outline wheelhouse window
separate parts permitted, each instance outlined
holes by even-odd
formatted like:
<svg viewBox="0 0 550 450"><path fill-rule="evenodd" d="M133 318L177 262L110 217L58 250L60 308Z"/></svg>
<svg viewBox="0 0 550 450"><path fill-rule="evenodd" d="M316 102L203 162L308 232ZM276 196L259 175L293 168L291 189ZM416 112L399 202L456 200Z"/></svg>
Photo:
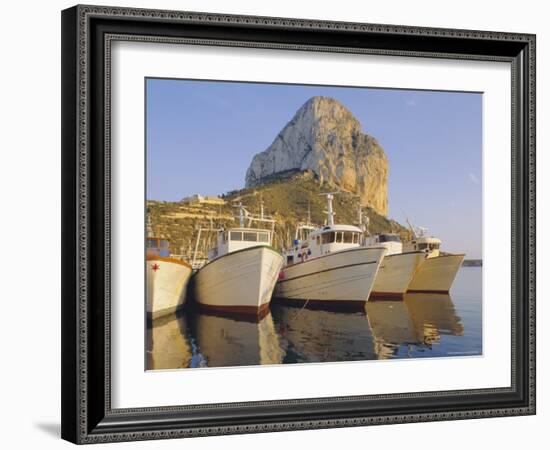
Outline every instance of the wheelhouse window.
<svg viewBox="0 0 550 450"><path fill-rule="evenodd" d="M267 233L258 233L258 241L261 242L269 242L269 234Z"/></svg>
<svg viewBox="0 0 550 450"><path fill-rule="evenodd" d="M429 249L430 251L439 249L440 245L437 243L431 243L433 244L429 244Z"/></svg>
<svg viewBox="0 0 550 450"><path fill-rule="evenodd" d="M243 232L243 241L252 242L257 242L258 239L257 234L258 233L252 232Z"/></svg>
<svg viewBox="0 0 550 450"><path fill-rule="evenodd" d="M346 243L353 243L355 233L351 232L344 232L343 235L343 242Z"/></svg>
<svg viewBox="0 0 550 450"><path fill-rule="evenodd" d="M232 231L230 233L230 240L233 241L242 241L243 239L243 234L242 232Z"/></svg>
<svg viewBox="0 0 550 450"><path fill-rule="evenodd" d="M160 248L167 249L169 245L168 240L166 240L162 239L161 241L160 239Z"/></svg>
<svg viewBox="0 0 550 450"><path fill-rule="evenodd" d="M418 243L418 249L421 250L426 250L428 248L428 244L424 243L420 243L419 245Z"/></svg>
<svg viewBox="0 0 550 450"><path fill-rule="evenodd" d="M322 238L322 242L323 244L327 244L335 242L336 237L336 233L334 232L330 232L326 233L323 233Z"/></svg>
<svg viewBox="0 0 550 450"><path fill-rule="evenodd" d="M147 248L154 248L158 247L158 239L156 238L148 238L147 241Z"/></svg>
<svg viewBox="0 0 550 450"><path fill-rule="evenodd" d="M383 234L379 236L379 242L401 242L400 236L394 235Z"/></svg>

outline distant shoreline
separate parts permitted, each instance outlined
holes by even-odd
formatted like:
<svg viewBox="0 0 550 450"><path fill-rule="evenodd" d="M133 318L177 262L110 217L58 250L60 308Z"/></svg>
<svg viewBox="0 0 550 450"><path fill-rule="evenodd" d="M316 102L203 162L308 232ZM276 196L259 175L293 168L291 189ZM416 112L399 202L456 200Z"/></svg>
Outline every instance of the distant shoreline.
<svg viewBox="0 0 550 450"><path fill-rule="evenodd" d="M465 267L481 267L483 264L481 259L465 259L463 262L462 266Z"/></svg>

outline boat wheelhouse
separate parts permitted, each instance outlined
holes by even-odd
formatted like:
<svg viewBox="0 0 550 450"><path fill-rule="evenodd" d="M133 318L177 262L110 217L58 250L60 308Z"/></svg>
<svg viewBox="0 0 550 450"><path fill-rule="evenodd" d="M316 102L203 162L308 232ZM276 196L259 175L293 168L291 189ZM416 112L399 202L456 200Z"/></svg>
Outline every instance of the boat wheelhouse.
<svg viewBox="0 0 550 450"><path fill-rule="evenodd" d="M146 251L148 256L155 256L168 257L170 256L169 241L163 238L152 236L147 236L146 241Z"/></svg>
<svg viewBox="0 0 550 450"><path fill-rule="evenodd" d="M239 227L226 230L220 230L217 236L217 245L209 251L208 257L209 261L213 260L220 256L237 251L243 250L251 247L260 246L267 246L271 245L273 232L269 230Z"/></svg>
<svg viewBox="0 0 550 450"><path fill-rule="evenodd" d="M364 241L365 246L379 246L383 247L387 249L386 256L403 253L403 244L399 235L392 233L381 233L371 236L367 236Z"/></svg>
<svg viewBox="0 0 550 450"><path fill-rule="evenodd" d="M409 243L406 246L407 251L420 251L424 252L426 257L429 258L436 257L440 255L441 240L432 236L418 236Z"/></svg>
<svg viewBox="0 0 550 450"><path fill-rule="evenodd" d="M362 229L351 225L333 225L335 224L316 229L314 227L301 225L297 229L297 234L304 230L309 230L306 239L294 239L294 248L286 253L286 265L293 264L302 262L325 255L358 247L362 240Z"/></svg>

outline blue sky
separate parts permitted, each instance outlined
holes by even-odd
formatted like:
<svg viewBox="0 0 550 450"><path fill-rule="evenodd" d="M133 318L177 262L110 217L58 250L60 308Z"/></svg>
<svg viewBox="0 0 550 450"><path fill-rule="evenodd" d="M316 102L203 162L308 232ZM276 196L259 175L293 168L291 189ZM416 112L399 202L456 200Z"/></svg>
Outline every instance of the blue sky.
<svg viewBox="0 0 550 450"><path fill-rule="evenodd" d="M445 251L466 252L470 258L481 258L482 208L482 93L472 93L268 84L152 79L147 79L147 199L175 201L194 193L216 195L243 187L246 170L255 154L266 149L299 108L312 96L321 95L333 97L347 107L361 123L364 132L375 137L383 147L389 159L389 217L404 223L407 216L415 225L428 227L429 233L441 237Z"/></svg>

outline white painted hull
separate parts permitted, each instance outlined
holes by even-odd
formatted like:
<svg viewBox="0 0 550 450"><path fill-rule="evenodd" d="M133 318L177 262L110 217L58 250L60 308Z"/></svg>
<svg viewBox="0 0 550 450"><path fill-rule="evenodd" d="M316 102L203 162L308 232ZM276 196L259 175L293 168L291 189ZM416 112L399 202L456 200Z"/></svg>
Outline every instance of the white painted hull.
<svg viewBox="0 0 550 450"><path fill-rule="evenodd" d="M369 298L380 263L386 250L382 248L356 248L356 249L337 252L285 267L282 271L273 296L284 299L307 301L312 303L323 302L327 304L332 302L335 306L349 302L364 302Z"/></svg>
<svg viewBox="0 0 550 450"><path fill-rule="evenodd" d="M378 271L370 298L402 298L407 291L416 271L424 260L425 254L421 252L411 252L409 253L394 254L384 257Z"/></svg>
<svg viewBox="0 0 550 450"><path fill-rule="evenodd" d="M191 266L183 261L171 258L161 257L153 257L149 256L146 261L146 280L147 302L147 313L152 315L153 319L173 313L185 303L186 288L192 271Z"/></svg>
<svg viewBox="0 0 550 450"><path fill-rule="evenodd" d="M442 255L435 257L425 259L417 270L408 288L408 292L425 292L448 293L462 264L465 254L457 254L455 255Z"/></svg>
<svg viewBox="0 0 550 450"><path fill-rule="evenodd" d="M259 246L227 254L208 263L199 270L194 277L196 299L199 305L206 309L217 310L239 313L253 313L259 311L267 311L274 287L283 264L283 257L277 251L265 246Z"/></svg>

